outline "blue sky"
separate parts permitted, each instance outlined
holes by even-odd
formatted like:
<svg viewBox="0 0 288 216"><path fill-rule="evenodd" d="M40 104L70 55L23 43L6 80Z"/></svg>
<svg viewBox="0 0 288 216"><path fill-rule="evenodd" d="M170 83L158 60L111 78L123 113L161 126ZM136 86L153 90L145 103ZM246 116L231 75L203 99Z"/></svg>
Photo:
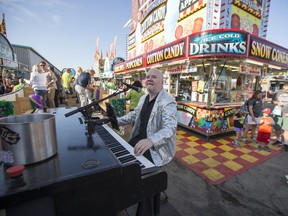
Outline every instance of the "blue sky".
<svg viewBox="0 0 288 216"><path fill-rule="evenodd" d="M117 36L116 43L117 51L116 56L125 57L125 40L126 34L130 32L129 28L123 28L124 24L131 18L131 0L0 0L0 12L5 14L7 37L10 43L32 47L42 55L59 69L80 66L86 69L93 65L93 60L96 44L96 38L99 37L99 50L103 50L104 58L111 45L114 41L114 37Z"/></svg>
<svg viewBox="0 0 288 216"><path fill-rule="evenodd" d="M117 56L125 58L125 37L129 32L129 28L123 28L124 24L131 18L131 0L0 0L0 14L5 13L7 36L11 43L20 45L29 46L33 48L45 57L59 69L62 70L63 68L80 66L86 69L93 65L93 58L95 50L97 36L99 39L99 49L103 51L104 57L116 35L117 37L116 43L117 51ZM288 49L288 26L286 17L288 5L288 1L282 1L272 0L270 10L267 38L266 39Z"/></svg>

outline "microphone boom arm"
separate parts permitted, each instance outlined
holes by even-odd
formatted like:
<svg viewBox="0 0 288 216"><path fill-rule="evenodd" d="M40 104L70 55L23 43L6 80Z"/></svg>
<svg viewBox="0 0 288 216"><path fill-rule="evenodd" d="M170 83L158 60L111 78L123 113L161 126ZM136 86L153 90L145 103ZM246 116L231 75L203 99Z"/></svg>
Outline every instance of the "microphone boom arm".
<svg viewBox="0 0 288 216"><path fill-rule="evenodd" d="M85 120L85 123L87 123L87 130L86 135L89 137L91 137L94 132L94 129L95 125L108 123L110 121L108 120L92 120L92 116L91 112L90 115L88 111L89 108L98 104L103 101L116 96L117 95L125 92L129 90L129 88L126 88L121 91L115 91L113 94L109 95L106 97L99 100L94 101L91 103L82 107L80 107L72 111L65 114L65 117L68 117L75 114L79 112L81 112Z"/></svg>
<svg viewBox="0 0 288 216"><path fill-rule="evenodd" d="M104 98L94 101L91 103L82 107L80 107L72 111L65 114L65 117L68 117L75 114L79 112L81 112L85 118L88 117L89 119L87 109L93 106L97 105L101 102L113 97L117 96L117 95L125 92L129 90L129 88L126 88L121 91L117 91L111 94Z"/></svg>

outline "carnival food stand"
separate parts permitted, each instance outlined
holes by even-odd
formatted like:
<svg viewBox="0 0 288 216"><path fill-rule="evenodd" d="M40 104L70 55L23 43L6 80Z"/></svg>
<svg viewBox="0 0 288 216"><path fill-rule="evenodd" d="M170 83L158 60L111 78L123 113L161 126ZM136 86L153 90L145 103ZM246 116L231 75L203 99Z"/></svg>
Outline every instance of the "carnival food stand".
<svg viewBox="0 0 288 216"><path fill-rule="evenodd" d="M247 62L247 56L248 34L240 31L220 30L213 30L197 34L193 34L187 38L189 44L187 54L187 59L186 76L189 75L188 82L184 88L185 94L181 94L181 101L178 101L178 124L205 135L207 137L221 133L228 132L232 129L229 124L229 120L246 99L249 98L257 87L261 73L261 68Z"/></svg>
<svg viewBox="0 0 288 216"><path fill-rule="evenodd" d="M132 77L141 70L147 71L154 66L163 72L165 90L176 98L178 106L178 124L202 134L207 137L232 130L229 124L229 119L244 102L248 98L252 95L254 90L261 88L261 81L265 76L277 71L288 70L288 50L264 39L266 37L269 17L270 0L256 1L232 0L211 1L205 0L185 1L159 0L148 5L140 3L133 5L130 32L127 38L127 53L128 59L124 63L121 73L123 77L128 76Z"/></svg>
<svg viewBox="0 0 288 216"><path fill-rule="evenodd" d="M21 63L17 62L15 54L12 46L8 40L4 35L0 33L0 74L1 80L3 84L7 84L9 82L12 86L18 84L19 77L28 79L29 75L29 68L28 66ZM3 92L5 93L0 95L0 100L3 101L15 101L16 95L15 97L15 93L5 92ZM22 88L17 91L17 92L19 96L23 96L23 88Z"/></svg>
<svg viewBox="0 0 288 216"><path fill-rule="evenodd" d="M197 132L206 136L207 138L213 135L232 131L232 127L229 124L229 120L246 99L250 98L255 90L260 88L260 79L272 70L288 68L287 60L288 50L272 43L243 31L232 29L220 29L215 30L210 30L192 34L144 54L143 70L155 67L162 71L164 75L164 87L170 94L174 96L177 102L177 116L179 125ZM264 49L271 50L271 55L263 54ZM125 74L125 70L120 71Z"/></svg>

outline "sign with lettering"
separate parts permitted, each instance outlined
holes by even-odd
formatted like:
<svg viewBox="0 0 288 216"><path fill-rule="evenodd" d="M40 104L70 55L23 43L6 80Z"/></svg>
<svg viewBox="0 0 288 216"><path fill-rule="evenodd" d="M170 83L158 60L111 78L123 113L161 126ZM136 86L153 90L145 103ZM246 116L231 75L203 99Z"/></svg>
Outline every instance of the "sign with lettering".
<svg viewBox="0 0 288 216"><path fill-rule="evenodd" d="M255 16L256 17L261 18L262 10L262 0L233 0L233 5L234 5L251 14Z"/></svg>
<svg viewBox="0 0 288 216"><path fill-rule="evenodd" d="M249 56L256 58L262 61L263 63L263 59L266 62L283 67L288 68L288 49L286 49L277 45L262 39L251 36L250 39L250 45Z"/></svg>
<svg viewBox="0 0 288 216"><path fill-rule="evenodd" d="M170 60L178 60L185 57L186 51L186 39L183 39L181 40L163 47L151 52L147 53L146 60L146 64L147 66L150 65L157 63L164 62Z"/></svg>
<svg viewBox="0 0 288 216"><path fill-rule="evenodd" d="M4 126L0 127L0 132L2 141L3 141L8 144L10 145L17 144L20 139L20 135L16 132Z"/></svg>
<svg viewBox="0 0 288 216"><path fill-rule="evenodd" d="M196 116L196 107L189 106L182 104L177 104L177 110L187 112L193 115L194 116Z"/></svg>
<svg viewBox="0 0 288 216"><path fill-rule="evenodd" d="M143 55L140 56L126 62L126 70L136 69L144 66L143 63L144 63L143 59Z"/></svg>
<svg viewBox="0 0 288 216"><path fill-rule="evenodd" d="M128 50L130 50L136 47L136 35L135 31L131 33L128 35L127 43L128 45L127 44Z"/></svg>
<svg viewBox="0 0 288 216"><path fill-rule="evenodd" d="M214 56L212 57L223 55L228 56L226 55L246 57L247 35L248 34L243 32L229 31L215 32L214 31L208 32L204 32L200 34L194 34L189 37L189 49L188 54L190 57L209 56Z"/></svg>
<svg viewBox="0 0 288 216"><path fill-rule="evenodd" d="M5 59L3 59L2 64L7 67L15 68L18 67L18 63L14 61Z"/></svg>
<svg viewBox="0 0 288 216"><path fill-rule="evenodd" d="M120 73L125 71L125 63L121 63L114 66L114 73Z"/></svg>
<svg viewBox="0 0 288 216"><path fill-rule="evenodd" d="M230 117L234 115L238 109L239 108L224 108L224 117L225 119Z"/></svg>
<svg viewBox="0 0 288 216"><path fill-rule="evenodd" d="M0 58L2 58L10 60L12 60L13 62L14 58L14 53L11 45L4 35L0 34Z"/></svg>
<svg viewBox="0 0 288 216"><path fill-rule="evenodd" d="M142 41L144 41L160 32L164 30L164 26L163 22L165 18L166 12L166 4L160 4L160 6L159 7L155 7L155 9L149 13L149 14L141 24L141 27Z"/></svg>
<svg viewBox="0 0 288 216"><path fill-rule="evenodd" d="M239 73L246 74L250 74L259 76L261 75L261 71L260 67L254 67L242 64L240 64L239 69Z"/></svg>
<svg viewBox="0 0 288 216"><path fill-rule="evenodd" d="M169 73L174 74L185 73L187 68L186 69L186 65L178 65L176 66L169 67L165 70Z"/></svg>

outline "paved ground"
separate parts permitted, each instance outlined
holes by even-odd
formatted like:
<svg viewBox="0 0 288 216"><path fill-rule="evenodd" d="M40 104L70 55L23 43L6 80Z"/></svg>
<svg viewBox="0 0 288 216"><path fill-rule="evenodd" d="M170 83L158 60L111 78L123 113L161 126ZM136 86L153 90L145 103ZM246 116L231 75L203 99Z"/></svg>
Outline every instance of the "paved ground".
<svg viewBox="0 0 288 216"><path fill-rule="evenodd" d="M167 189L168 198L167 202L162 203L160 216L241 216L281 216L288 215L288 186L287 181L284 176L288 173L288 152L282 152L268 160L219 185L215 186L211 185L201 177L186 167L175 158L164 168L168 174L168 191ZM135 216L133 207L128 210L129 216ZM192 132L191 132L191 136L200 136ZM212 138L217 140L217 137Z"/></svg>
<svg viewBox="0 0 288 216"><path fill-rule="evenodd" d="M284 176L288 171L288 152L283 152L278 155L247 171L217 186L210 185L199 176L192 171L187 169L180 163L174 160L169 164L165 168L168 173L168 188L167 192L169 197L168 201L170 205L179 212L179 215L186 216L194 215L217 216L235 215L256 216L288 215L288 185ZM166 205L162 205L162 209L164 213ZM163 215L173 215L173 214L160 214Z"/></svg>

